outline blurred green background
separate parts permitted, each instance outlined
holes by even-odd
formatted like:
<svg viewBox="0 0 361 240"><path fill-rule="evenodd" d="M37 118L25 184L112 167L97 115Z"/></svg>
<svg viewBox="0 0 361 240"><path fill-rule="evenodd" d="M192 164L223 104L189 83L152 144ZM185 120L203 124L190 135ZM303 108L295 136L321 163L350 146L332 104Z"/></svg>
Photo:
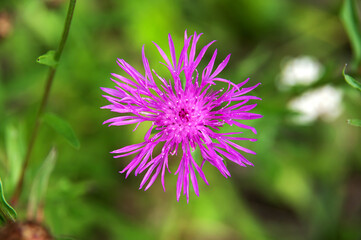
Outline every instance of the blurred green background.
<svg viewBox="0 0 361 240"><path fill-rule="evenodd" d="M25 191L17 208L19 219L25 219L27 200L34 175L52 147L57 147L58 159L47 190L44 221L55 236L73 239L244 239L250 240L283 239L361 239L361 148L360 129L346 124L348 118L360 118L361 94L346 84L341 74L344 63L352 63L352 52L348 37L340 20L341 0L192 0L155 0L151 1L139 0L78 0L69 37L58 68L47 109L69 122L80 140L81 146L78 150L71 147L47 125L42 125L26 178ZM217 40L205 57L210 60L213 49L218 48L218 64L228 53L232 53L231 60L221 76L237 83L250 76L249 86L259 82L263 84L252 93L263 99L254 112L263 114L264 118L247 122L258 129L257 143L241 143L258 154L247 156L256 166L243 168L227 161L232 178L226 179L212 167L206 164L204 170L210 185L200 182L200 198L192 194L188 205L184 196L176 202L176 175L166 174L167 191L163 192L159 179L147 192L138 190L142 177L132 175L126 180L119 172L132 158L113 159L109 152L123 146L140 142L146 130L145 126L132 133L133 126L108 128L101 123L115 115L99 108L107 104L99 87L113 87L113 82L109 80L110 73L124 74L116 63L116 58L122 58L142 72L141 49L143 43L152 68L160 72L165 71L159 63L161 59L152 41L157 43L168 53L167 33L171 33L179 54L185 29L191 34L195 31L204 33L199 46ZM62 0L0 1L0 173L9 199L13 190L18 170L8 162L10 158L21 161L41 98L48 69L35 61L37 57L58 46L69 1ZM327 121L320 117L306 124L301 124L291 120L297 113L287 108L290 101L308 91L329 84L342 91L341 112L337 117ZM289 60L301 56L309 56L317 60L322 67L322 73L312 84L282 88L282 70ZM180 159L172 159L171 168L174 172ZM246 130L246 136L254 136ZM356 66L354 73L361 72Z"/></svg>

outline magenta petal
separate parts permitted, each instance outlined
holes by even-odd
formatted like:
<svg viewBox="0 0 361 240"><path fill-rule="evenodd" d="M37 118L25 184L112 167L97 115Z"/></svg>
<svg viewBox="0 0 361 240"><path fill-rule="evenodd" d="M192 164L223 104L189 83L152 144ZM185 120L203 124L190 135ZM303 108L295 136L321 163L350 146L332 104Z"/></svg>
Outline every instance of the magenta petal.
<svg viewBox="0 0 361 240"><path fill-rule="evenodd" d="M113 153L122 153L131 151L144 146L145 144L145 142L137 144L127 146L117 150L110 152Z"/></svg>
<svg viewBox="0 0 361 240"><path fill-rule="evenodd" d="M167 56L164 52L157 44L153 42L153 43L157 48L159 52L165 61L167 65L171 67L171 64Z"/></svg>
<svg viewBox="0 0 361 240"><path fill-rule="evenodd" d="M206 65L205 72L206 70L204 77L203 75L203 80L208 80L209 76L210 76L213 69L214 64L217 54L217 50L216 48L211 59L207 66Z"/></svg>
<svg viewBox="0 0 361 240"><path fill-rule="evenodd" d="M211 78L213 78L219 74L226 66L227 65L231 55L230 53L219 65L212 75L211 74Z"/></svg>
<svg viewBox="0 0 361 240"><path fill-rule="evenodd" d="M175 69L177 64L176 56L175 51L175 50L172 38L170 34L168 35L169 43L170 51L173 64L173 69Z"/></svg>

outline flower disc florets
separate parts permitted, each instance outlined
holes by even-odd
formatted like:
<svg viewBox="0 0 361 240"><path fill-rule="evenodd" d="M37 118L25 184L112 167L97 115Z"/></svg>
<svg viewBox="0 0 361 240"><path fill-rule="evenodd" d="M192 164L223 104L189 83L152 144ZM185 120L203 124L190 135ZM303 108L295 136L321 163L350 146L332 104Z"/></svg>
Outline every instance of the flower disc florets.
<svg viewBox="0 0 361 240"><path fill-rule="evenodd" d="M228 80L217 77L229 62L230 54L213 70L217 52L215 51L210 61L200 76L197 68L207 49L214 41L203 47L196 57L196 45L201 35L195 34L189 37L185 34L184 46L177 60L172 39L169 34L169 42L171 61L159 46L155 44L164 60L164 64L171 73L171 79L165 79L158 75L154 70L150 71L149 62L145 56L143 47L142 56L145 74L141 74L122 59L118 59L118 64L131 78L127 78L116 74L112 74L117 80L112 79L116 84L115 89L103 88L101 89L111 96L103 95L112 104L102 107L123 115L112 118L104 122L117 126L137 123L135 130L140 123L148 121L153 124L145 135L144 142L124 147L111 153L117 154L114 158L127 156L137 153L135 157L120 173L127 172L126 177L134 170L136 175L147 170L139 188L142 188L147 181L146 191L153 183L161 172L161 181L165 191L164 177L166 168L170 173L168 166L169 155L177 154L179 146L182 150L182 158L175 174L178 174L177 191L177 199L179 199L182 190L189 200L189 177L192 183L195 193L199 195L196 173L208 184L207 180L201 168L196 162L191 153L198 147L203 159L202 166L206 161L214 166L226 177L230 176L222 158L226 158L242 166L252 165L238 150L253 154L254 152L235 143L230 140L243 140L256 141L256 139L229 136L242 133L240 132L220 133L220 129L226 124L248 129L256 133L254 128L236 121L253 119L262 117L262 115L247 112L256 107L256 104L244 105L251 99L261 99L257 97L245 95L260 84L247 88L241 88L249 79L239 84L235 84ZM217 81L228 83L228 88L216 91L209 89ZM158 144L163 144L161 152L157 156L153 156L153 151ZM154 79L153 74L160 80L162 86L158 87Z"/></svg>

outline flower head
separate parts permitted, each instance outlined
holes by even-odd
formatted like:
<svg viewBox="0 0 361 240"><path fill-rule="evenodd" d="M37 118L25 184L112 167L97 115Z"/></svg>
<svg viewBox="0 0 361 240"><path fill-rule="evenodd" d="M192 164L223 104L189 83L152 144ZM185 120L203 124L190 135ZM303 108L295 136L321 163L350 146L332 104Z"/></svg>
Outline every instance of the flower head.
<svg viewBox="0 0 361 240"><path fill-rule="evenodd" d="M118 126L132 124L137 124L135 129L143 122L150 121L152 125L145 135L143 142L121 148L112 152L116 158L137 154L134 158L120 173L126 172L126 178L134 169L135 175L146 172L140 185L140 189L145 186L145 191L153 184L159 174L161 175L161 181L165 191L164 177L166 169L170 172L168 165L170 155L176 155L181 148L182 156L178 169L174 174L178 174L177 189L177 200L183 191L189 201L189 184L192 183L195 192L198 197L199 194L196 172L208 184L207 180L202 170L202 166L207 161L219 170L221 174L227 178L230 174L225 165L224 157L242 166L253 165L239 151L254 154L256 153L233 142L233 140L243 140L256 141L256 139L237 137L240 132L220 133L220 129L226 124L252 130L256 134L255 128L246 125L237 121L260 118L262 115L248 112L258 104L245 105L250 99L261 99L254 96L245 95L260 84L246 88L240 88L247 83L248 79L241 83L235 84L228 80L218 77L219 73L224 69L230 58L230 54L216 67L214 67L217 53L216 48L211 59L200 75L197 68L205 53L213 41L202 48L200 52L196 55L196 45L201 35L196 33L189 37L185 31L184 44L178 59L176 55L173 40L169 34L170 59L158 45L154 43L165 62L164 64L171 74L171 79L163 78L150 68L148 60L145 56L143 45L142 56L145 72L144 76L122 59L118 59L117 63L130 77L126 77L112 73L116 85L114 89L102 88L108 95L103 96L112 104L102 107L122 115L108 120L103 123ZM198 165L192 154L198 146L203 159L201 166ZM215 85L215 82L223 82L229 85L226 89L212 90L210 85ZM156 145L162 145L161 151L158 155L154 156ZM160 87L155 83L159 78Z"/></svg>
<svg viewBox="0 0 361 240"><path fill-rule="evenodd" d="M297 124L305 125L310 124L320 118L325 121L332 121L339 117L342 112L342 91L330 85L326 85L324 86L310 90L295 98L291 100L288 104L288 108L293 111L300 113L290 119Z"/></svg>
<svg viewBox="0 0 361 240"><path fill-rule="evenodd" d="M315 58L310 56L302 56L290 59L286 61L282 69L280 81L280 87L284 89L295 86L300 85L306 86L311 84L315 82L321 78L324 72L324 68L322 64Z"/></svg>

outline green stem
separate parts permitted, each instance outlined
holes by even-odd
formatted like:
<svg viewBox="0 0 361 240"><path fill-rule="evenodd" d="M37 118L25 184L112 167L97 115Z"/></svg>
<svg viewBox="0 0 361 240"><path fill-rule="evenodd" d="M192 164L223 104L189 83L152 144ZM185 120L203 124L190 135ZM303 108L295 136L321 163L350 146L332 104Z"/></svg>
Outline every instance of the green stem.
<svg viewBox="0 0 361 240"><path fill-rule="evenodd" d="M72 19L75 6L76 0L70 0L70 2L67 15L63 32L61 41L60 42L59 46L56 53L55 52L55 57L54 57L56 61L59 61L61 55L63 51L63 49L69 33L70 26Z"/></svg>
<svg viewBox="0 0 361 240"><path fill-rule="evenodd" d="M54 67L50 67L45 87L40 106L36 116L34 127L31 133L30 139L21 171L20 177L13 195L11 202L12 206L16 205L20 197L23 188L26 170L28 166L31 155L39 130L41 123L41 118L43 114L48 101L49 96L54 77L56 70L56 66ZM76 0L70 0L66 19L63 34L57 50L54 57L57 62L58 62L60 58L68 36L72 18L75 6Z"/></svg>

